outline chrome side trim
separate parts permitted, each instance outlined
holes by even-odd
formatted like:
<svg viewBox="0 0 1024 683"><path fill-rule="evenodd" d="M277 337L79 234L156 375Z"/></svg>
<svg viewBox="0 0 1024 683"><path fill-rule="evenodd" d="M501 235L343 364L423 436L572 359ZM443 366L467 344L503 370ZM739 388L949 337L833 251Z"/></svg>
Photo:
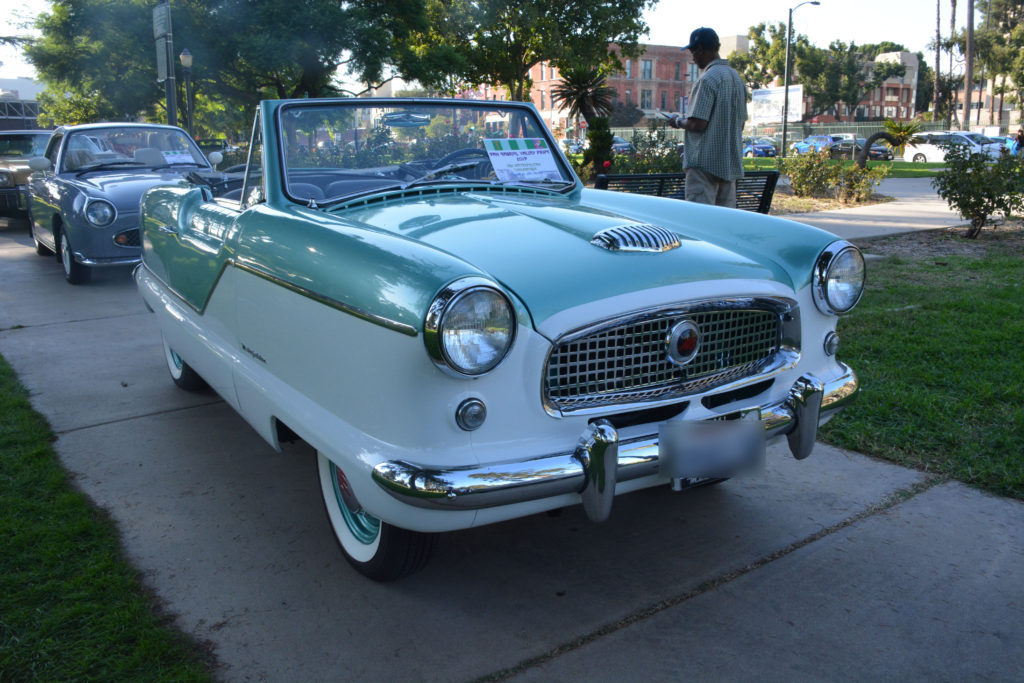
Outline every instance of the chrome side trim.
<svg viewBox="0 0 1024 683"><path fill-rule="evenodd" d="M230 258L224 261L211 288L215 289L227 268L233 267L283 287L295 293L366 321L412 337L419 336L415 327L366 312L334 299L317 294L305 288L288 282L263 270L244 264ZM152 271L140 257L132 263L140 263L150 277L159 282L182 303L199 314L204 314L205 304L201 307L196 307L170 285Z"/></svg>
<svg viewBox="0 0 1024 683"><path fill-rule="evenodd" d="M418 507L437 509L478 509L541 499L569 493L581 493L589 516L593 510L598 518L610 511L609 472L613 472L611 485L658 473L659 444L657 434L620 441L606 420L598 420L588 426L574 451L475 467L446 468L399 461L383 462L374 467L371 478L397 500ZM818 425L854 400L859 385L855 372L840 362L842 372L832 380L822 383L809 376L800 377L788 398L777 404L761 408L761 422L766 431L766 440L799 430L794 457L806 457L813 445ZM800 400L814 404L815 394L821 398L818 414L798 404ZM606 482L603 489L588 495L592 482ZM610 466L613 453L615 466Z"/></svg>

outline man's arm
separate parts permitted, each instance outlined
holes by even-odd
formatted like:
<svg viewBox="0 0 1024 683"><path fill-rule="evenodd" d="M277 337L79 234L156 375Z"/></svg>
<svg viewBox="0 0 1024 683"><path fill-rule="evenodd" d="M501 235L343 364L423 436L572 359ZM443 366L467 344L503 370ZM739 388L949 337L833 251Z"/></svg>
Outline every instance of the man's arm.
<svg viewBox="0 0 1024 683"><path fill-rule="evenodd" d="M708 122L702 119L691 117L685 118L675 115L667 122L671 127L686 130L692 132L702 132L707 128Z"/></svg>

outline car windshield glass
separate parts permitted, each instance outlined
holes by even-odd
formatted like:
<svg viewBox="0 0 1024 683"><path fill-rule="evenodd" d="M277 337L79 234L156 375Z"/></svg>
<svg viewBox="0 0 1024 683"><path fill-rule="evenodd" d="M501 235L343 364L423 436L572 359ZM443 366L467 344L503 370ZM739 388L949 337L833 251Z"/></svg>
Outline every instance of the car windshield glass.
<svg viewBox="0 0 1024 683"><path fill-rule="evenodd" d="M349 101L296 103L283 106L278 117L286 195L297 201L320 204L337 202L374 192L434 184L522 184L553 189L569 188L576 180L563 161L556 144L531 108L505 103L486 102L353 100Z"/></svg>
<svg viewBox="0 0 1024 683"><path fill-rule="evenodd" d="M45 153L46 144L50 136L48 131L44 133L12 133L0 134L0 156L5 157L27 158L41 156Z"/></svg>
<svg viewBox="0 0 1024 683"><path fill-rule="evenodd" d="M65 171L79 171L102 166L109 167L123 166L156 168L183 165L208 166L202 153L184 132L175 129L139 126L111 126L73 131L67 135L63 167Z"/></svg>

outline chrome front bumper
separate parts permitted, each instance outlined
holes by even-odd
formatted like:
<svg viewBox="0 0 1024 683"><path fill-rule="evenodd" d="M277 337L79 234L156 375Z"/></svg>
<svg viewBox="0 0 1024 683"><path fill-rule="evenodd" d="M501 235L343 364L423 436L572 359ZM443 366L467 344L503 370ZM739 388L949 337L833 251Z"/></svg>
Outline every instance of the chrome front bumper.
<svg viewBox="0 0 1024 683"><path fill-rule="evenodd" d="M659 473L658 434L620 441L614 427L605 420L596 420L587 426L573 451L534 458L475 467L439 468L401 461L379 463L372 472L373 480L401 502L420 507L438 509L475 509L505 505L570 493L581 493L585 511L592 520L601 521L609 517L616 481L625 481ZM786 435L792 454L798 459L806 458L813 448L819 424L852 401L858 389L857 376L847 365L841 364L843 373L826 383L805 374L792 387L787 399L775 405L760 408L762 422L768 438Z"/></svg>

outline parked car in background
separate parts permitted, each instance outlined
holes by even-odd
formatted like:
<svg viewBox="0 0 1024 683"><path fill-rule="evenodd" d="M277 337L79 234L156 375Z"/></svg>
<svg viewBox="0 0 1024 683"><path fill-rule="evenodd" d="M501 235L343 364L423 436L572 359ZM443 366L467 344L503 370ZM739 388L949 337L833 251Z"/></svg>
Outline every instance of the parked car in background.
<svg viewBox="0 0 1024 683"><path fill-rule="evenodd" d="M814 152L823 152L828 150L835 142L830 135L811 135L803 140L791 144L790 150L795 154L804 154Z"/></svg>
<svg viewBox="0 0 1024 683"><path fill-rule="evenodd" d="M635 152L635 148L633 144L620 136L613 136L612 149L613 153L631 153Z"/></svg>
<svg viewBox="0 0 1024 683"><path fill-rule="evenodd" d="M29 180L32 235L39 255L56 254L69 284L88 283L93 268L137 263L140 259L139 201L145 191L156 185L181 183L185 178L204 187L207 194L224 187L224 177L213 169L210 162L184 130L172 126L124 123L98 123L61 127L54 131L42 156L29 161L34 172Z"/></svg>
<svg viewBox="0 0 1024 683"><path fill-rule="evenodd" d="M952 145L962 147L973 153L980 153L996 159L1001 152L1002 144L992 142L987 138L977 133L959 131L921 132L906 146L904 153L904 158L916 162L926 162L935 163L944 161L947 152Z"/></svg>
<svg viewBox="0 0 1024 683"><path fill-rule="evenodd" d="M228 140L221 138L198 138L196 141L200 149L206 154L215 151L222 153L222 154L239 150L238 146L229 143Z"/></svg>
<svg viewBox="0 0 1024 683"><path fill-rule="evenodd" d="M170 376L182 388L213 387L275 449L285 440L302 439L315 449L322 497L333 532L347 559L359 572L382 581L421 569L433 551L437 532L469 528L579 504L595 522L610 516L615 495L659 485L681 489L715 482L762 461L766 442L785 436L796 459L810 454L820 424L855 397L859 382L851 369L836 358L838 316L856 306L864 284L864 263L859 249L827 232L774 217L675 200L589 189L575 176L533 104L519 102L351 98L266 101L258 109L243 188L220 199L187 182L152 188L142 197L143 263L134 273L139 291L158 322ZM380 155L319 155L296 144L325 125L345 136L357 122L371 121L418 144Z"/></svg>
<svg viewBox="0 0 1024 683"><path fill-rule="evenodd" d="M566 138L561 141L562 149L568 154L582 154L586 146L585 141L577 138Z"/></svg>
<svg viewBox="0 0 1024 683"><path fill-rule="evenodd" d="M830 133L829 136L836 142L847 140L852 141L857 137L852 133Z"/></svg>
<svg viewBox="0 0 1024 683"><path fill-rule="evenodd" d="M854 159L864 147L866 143L866 138L858 138L855 140L841 140L832 145L829 149L830 158L837 159ZM876 143L871 145L868 151L868 158L875 160L892 160L894 156L892 150L887 145Z"/></svg>
<svg viewBox="0 0 1024 683"><path fill-rule="evenodd" d="M0 216L9 217L26 217L28 213L27 179L32 172L28 165L29 159L42 155L51 134L49 130L0 131Z"/></svg>
<svg viewBox="0 0 1024 683"><path fill-rule="evenodd" d="M743 140L743 153L744 157L775 157L778 153L772 140L767 138L747 138Z"/></svg>

